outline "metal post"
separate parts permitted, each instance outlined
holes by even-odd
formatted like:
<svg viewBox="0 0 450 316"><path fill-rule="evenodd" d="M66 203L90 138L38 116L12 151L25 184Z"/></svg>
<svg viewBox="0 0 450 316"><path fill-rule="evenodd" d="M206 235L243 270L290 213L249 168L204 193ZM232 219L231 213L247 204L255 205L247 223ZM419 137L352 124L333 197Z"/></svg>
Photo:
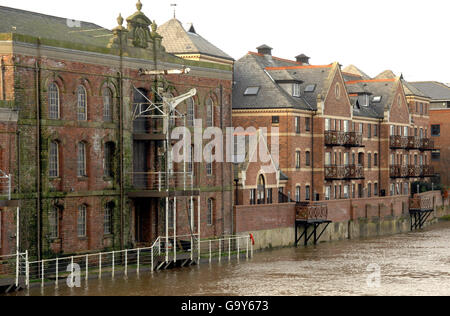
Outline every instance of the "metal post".
<svg viewBox="0 0 450 316"><path fill-rule="evenodd" d="M89 273L88 271L89 265L89 255L86 255L86 273L85 280L88 281L88 277Z"/></svg>
<svg viewBox="0 0 450 316"><path fill-rule="evenodd" d="M138 249L137 252L137 274L139 274L140 270L140 249Z"/></svg>
<svg viewBox="0 0 450 316"><path fill-rule="evenodd" d="M55 284L56 288L58 288L58 284L59 272L59 258L56 258L56 277Z"/></svg>
<svg viewBox="0 0 450 316"><path fill-rule="evenodd" d="M253 258L253 242L250 243L251 253L251 258Z"/></svg>
<svg viewBox="0 0 450 316"><path fill-rule="evenodd" d="M212 261L212 242L210 239L209 244L209 263L213 262Z"/></svg>
<svg viewBox="0 0 450 316"><path fill-rule="evenodd" d="M248 261L249 257L249 238L247 238L246 241L247 241L246 246L246 258Z"/></svg>
<svg viewBox="0 0 450 316"><path fill-rule="evenodd" d="M11 190L12 186L11 175L8 175L8 200L11 200Z"/></svg>
<svg viewBox="0 0 450 316"><path fill-rule="evenodd" d="M190 203L191 207L190 208L190 214L191 220L190 224L191 230L190 228L191 236L191 261L193 261L193 254L194 244L193 246L194 240L192 234L193 234L194 228L194 207L193 198L191 195Z"/></svg>
<svg viewBox="0 0 450 316"><path fill-rule="evenodd" d="M16 220L16 277L15 284L17 288L19 285L19 274L20 256L20 246L19 233L20 235L19 227L19 223L20 209L21 208L17 207L16 212L17 219ZM10 182L10 176L9 178L9 184Z"/></svg>
<svg viewBox="0 0 450 316"><path fill-rule="evenodd" d="M174 220L173 226L174 225L173 229L174 231L174 246L173 244L174 252L174 261L176 264L177 258L177 225L177 199L175 196L174 201L174 207L173 212L174 212L173 216Z"/></svg>
<svg viewBox="0 0 450 316"><path fill-rule="evenodd" d="M231 261L231 238L229 238L229 250L228 257L230 263Z"/></svg>
<svg viewBox="0 0 450 316"><path fill-rule="evenodd" d="M115 272L115 253L113 250L112 255L112 278L114 278Z"/></svg>
<svg viewBox="0 0 450 316"><path fill-rule="evenodd" d="M100 252L99 257L99 279L103 278L102 277L102 255Z"/></svg>
<svg viewBox="0 0 450 316"><path fill-rule="evenodd" d="M198 200L198 249L198 264L200 264L200 260L201 242L201 198L199 195Z"/></svg>
<svg viewBox="0 0 450 316"><path fill-rule="evenodd" d="M220 264L221 260L221 241L222 241L220 238L219 243L219 258L218 259Z"/></svg>
<svg viewBox="0 0 450 316"><path fill-rule="evenodd" d="M237 239L237 258L239 261L240 247L240 241L238 237Z"/></svg>
<svg viewBox="0 0 450 316"><path fill-rule="evenodd" d="M169 250L168 246L169 242L169 225L168 221L169 207L169 199L170 198L166 197L166 255L165 262L168 263L169 259Z"/></svg>
<svg viewBox="0 0 450 316"><path fill-rule="evenodd" d="M41 263L41 287L45 286L44 285L44 260L42 260Z"/></svg>
<svg viewBox="0 0 450 316"><path fill-rule="evenodd" d="M159 190L160 193L162 189L162 174L160 171L158 174L159 182L158 180L159 186L158 184Z"/></svg>
<svg viewBox="0 0 450 316"><path fill-rule="evenodd" d="M154 247L152 247L151 250L151 271L153 274L154 270Z"/></svg>
<svg viewBox="0 0 450 316"><path fill-rule="evenodd" d="M25 253L26 261L26 285L29 289L29 258L28 251L27 249Z"/></svg>
<svg viewBox="0 0 450 316"><path fill-rule="evenodd" d="M125 276L129 275L128 274L128 250L125 250Z"/></svg>

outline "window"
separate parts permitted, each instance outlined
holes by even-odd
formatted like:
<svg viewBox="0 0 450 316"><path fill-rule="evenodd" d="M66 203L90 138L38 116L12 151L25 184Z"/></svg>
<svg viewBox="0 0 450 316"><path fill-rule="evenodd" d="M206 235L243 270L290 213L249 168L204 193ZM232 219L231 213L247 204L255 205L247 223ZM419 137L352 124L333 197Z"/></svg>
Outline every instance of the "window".
<svg viewBox="0 0 450 316"><path fill-rule="evenodd" d="M259 93L260 87L249 87L245 90L244 95L247 96L255 96Z"/></svg>
<svg viewBox="0 0 450 316"><path fill-rule="evenodd" d="M208 201L207 218L207 224L211 226L212 224L213 226L213 215L214 211L213 204L214 204L212 199L209 199Z"/></svg>
<svg viewBox="0 0 450 316"><path fill-rule="evenodd" d="M263 175L260 175L258 181L258 188L257 186L258 192L258 204L265 204L266 197L265 196L266 191L265 188L265 180Z"/></svg>
<svg viewBox="0 0 450 316"><path fill-rule="evenodd" d="M372 138L372 125L370 124L368 124L368 137L369 139Z"/></svg>
<svg viewBox="0 0 450 316"><path fill-rule="evenodd" d="M209 97L206 102L207 118L207 127L213 127L214 125L214 104L212 98Z"/></svg>
<svg viewBox="0 0 450 316"><path fill-rule="evenodd" d="M431 155L432 161L440 161L440 158L441 154L440 150L433 150Z"/></svg>
<svg viewBox="0 0 450 316"><path fill-rule="evenodd" d="M103 91L103 108L104 106L103 117L105 122L112 122L113 118L112 111L112 102L113 104L112 94L111 90L109 88L105 88Z"/></svg>
<svg viewBox="0 0 450 316"><path fill-rule="evenodd" d="M376 152L374 155L374 166L377 167L378 165L378 155Z"/></svg>
<svg viewBox="0 0 450 316"><path fill-rule="evenodd" d="M104 161L104 173L105 177L110 177L111 179L114 175L113 168L114 163L115 145L113 142L109 142L105 144Z"/></svg>
<svg viewBox="0 0 450 316"><path fill-rule="evenodd" d="M279 124L280 122L280 117L278 116L272 116L272 124Z"/></svg>
<svg viewBox="0 0 450 316"><path fill-rule="evenodd" d="M214 175L213 174L213 155L211 152L210 157L210 162L207 163L206 166L207 175L210 176Z"/></svg>
<svg viewBox="0 0 450 316"><path fill-rule="evenodd" d="M335 88L335 93L336 99L339 99L341 96L341 88L339 84L340 83L336 83Z"/></svg>
<svg viewBox="0 0 450 316"><path fill-rule="evenodd" d="M300 97L300 84L296 83L295 82L292 86L292 95L295 97Z"/></svg>
<svg viewBox="0 0 450 316"><path fill-rule="evenodd" d="M301 153L302 152L298 151L296 153L296 169L300 169L301 167Z"/></svg>
<svg viewBox="0 0 450 316"><path fill-rule="evenodd" d="M331 120L329 119L325 119L325 131L330 131L331 127Z"/></svg>
<svg viewBox="0 0 450 316"><path fill-rule="evenodd" d="M302 187L298 186L296 188L296 193L295 198L296 196L296 202L300 202L301 198L301 188Z"/></svg>
<svg viewBox="0 0 450 316"><path fill-rule="evenodd" d="M54 141L50 143L49 158L49 176L52 178L57 178L59 175L59 146L57 142Z"/></svg>
<svg viewBox="0 0 450 316"><path fill-rule="evenodd" d="M325 200L330 200L331 198L331 186L327 186L325 189Z"/></svg>
<svg viewBox="0 0 450 316"><path fill-rule="evenodd" d="M374 137L378 137L378 125L374 125Z"/></svg>
<svg viewBox="0 0 450 316"><path fill-rule="evenodd" d="M371 198L372 196L372 184L369 183L368 186L368 198Z"/></svg>
<svg viewBox="0 0 450 316"><path fill-rule="evenodd" d="M194 172L194 160L195 150L194 146L191 146L190 159L188 163L187 164L187 172L193 174Z"/></svg>
<svg viewBox="0 0 450 316"><path fill-rule="evenodd" d="M82 205L80 206L79 207L78 212L77 229L78 237L86 237L86 217L87 209L86 205Z"/></svg>
<svg viewBox="0 0 450 316"><path fill-rule="evenodd" d="M48 91L49 112L49 118L52 119L59 119L59 106L60 108L59 91L58 87L55 83L51 83L49 86Z"/></svg>
<svg viewBox="0 0 450 316"><path fill-rule="evenodd" d="M87 99L86 90L83 86L79 86L77 90L77 115L78 121L86 121L87 119Z"/></svg>
<svg viewBox="0 0 450 316"><path fill-rule="evenodd" d="M345 122L344 120L344 132L347 133L350 131L349 128L349 124L350 122L346 120Z"/></svg>
<svg viewBox="0 0 450 316"><path fill-rule="evenodd" d="M441 126L439 125L432 125L431 128L431 136L438 137L440 136L440 132Z"/></svg>
<svg viewBox="0 0 450 316"><path fill-rule="evenodd" d="M306 131L309 131L307 132L311 131L311 118L305 118L305 125Z"/></svg>
<svg viewBox="0 0 450 316"><path fill-rule="evenodd" d="M174 217L175 219L175 212L174 201L172 200L169 201L168 219L168 225L169 229L172 229L174 226L175 222Z"/></svg>
<svg viewBox="0 0 450 316"><path fill-rule="evenodd" d="M371 169L372 167L372 155L370 152L368 155L368 168Z"/></svg>
<svg viewBox="0 0 450 316"><path fill-rule="evenodd" d="M373 97L373 103L381 103L382 99L382 96L377 96Z"/></svg>
<svg viewBox="0 0 450 316"><path fill-rule="evenodd" d="M300 122L300 117L295 117L295 130L297 134L300 134L301 133Z"/></svg>
<svg viewBox="0 0 450 316"><path fill-rule="evenodd" d="M306 152L306 166L309 166L307 167L311 166L311 156L310 152Z"/></svg>
<svg viewBox="0 0 450 316"><path fill-rule="evenodd" d="M395 126L391 125L390 128L390 134L391 136L395 136Z"/></svg>
<svg viewBox="0 0 450 316"><path fill-rule="evenodd" d="M374 196L378 196L379 194L378 183L374 183Z"/></svg>
<svg viewBox="0 0 450 316"><path fill-rule="evenodd" d="M345 185L344 188L344 199L348 199L350 197L349 192L349 185Z"/></svg>
<svg viewBox="0 0 450 316"><path fill-rule="evenodd" d="M104 235L111 235L113 230L112 228L113 226L113 213L114 207L113 203L109 203L105 205L104 222Z"/></svg>
<svg viewBox="0 0 450 316"><path fill-rule="evenodd" d="M315 91L316 87L316 85L314 84L310 84L312 85L307 85L305 89L305 93L311 93Z"/></svg>
<svg viewBox="0 0 450 316"><path fill-rule="evenodd" d="M188 127L192 127L194 126L195 118L195 106L193 98L190 98L186 101L187 105L187 121Z"/></svg>
<svg viewBox="0 0 450 316"><path fill-rule="evenodd" d="M77 166L77 173L78 177L85 177L87 176L86 167L86 145L84 142L80 142L78 145Z"/></svg>
<svg viewBox="0 0 450 316"><path fill-rule="evenodd" d="M332 165L331 160L331 152L326 152L325 155L325 164L326 166L330 166Z"/></svg>
<svg viewBox="0 0 450 316"><path fill-rule="evenodd" d="M365 124L361 123L359 125L359 133L363 134L364 132L364 125Z"/></svg>
<svg viewBox="0 0 450 316"><path fill-rule="evenodd" d="M256 191L255 189L251 189L250 192L250 205L255 205L256 203Z"/></svg>
<svg viewBox="0 0 450 316"><path fill-rule="evenodd" d="M273 189L268 189L267 192L267 204L272 204L273 202Z"/></svg>
<svg viewBox="0 0 450 316"><path fill-rule="evenodd" d="M49 237L52 239L57 239L59 236L59 212L58 208L54 206L49 211L48 217L49 229Z"/></svg>
<svg viewBox="0 0 450 316"><path fill-rule="evenodd" d="M311 193L310 186L306 186L306 194L305 199L308 201L312 200L311 199Z"/></svg>

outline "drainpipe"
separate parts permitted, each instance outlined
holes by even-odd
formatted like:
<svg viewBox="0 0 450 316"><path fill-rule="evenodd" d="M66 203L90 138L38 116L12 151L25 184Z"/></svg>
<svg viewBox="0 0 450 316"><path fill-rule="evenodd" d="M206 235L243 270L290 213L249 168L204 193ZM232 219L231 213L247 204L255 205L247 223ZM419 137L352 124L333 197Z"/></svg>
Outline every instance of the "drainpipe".
<svg viewBox="0 0 450 316"><path fill-rule="evenodd" d="M40 58L40 38L37 41L37 58L35 64L35 94L36 102L35 100L36 112L36 165L37 169L36 174L36 182L37 190L36 188L37 200L36 210L37 212L37 256L38 260L42 260L42 220L41 197L41 134L41 127L40 123L41 117L40 100L41 96L40 89L40 66L39 62Z"/></svg>
<svg viewBox="0 0 450 316"><path fill-rule="evenodd" d="M382 155L381 150L381 124L383 120L380 119L379 121L378 128L378 139L379 137L378 145L379 149L378 150L378 167L379 171L378 180L378 195L380 198L381 194L381 176L382 178L381 171L381 159ZM389 156L388 159L389 161Z"/></svg>
<svg viewBox="0 0 450 316"><path fill-rule="evenodd" d="M6 99L5 84L5 67L3 57L1 57L0 62L0 66L1 84L1 89L2 93L1 96L2 100L4 100Z"/></svg>
<svg viewBox="0 0 450 316"><path fill-rule="evenodd" d="M313 195L309 197L313 202L316 201L316 193L314 183L315 185L314 176L314 129L314 118L317 114L317 110L316 112L315 110L311 116L311 165L312 169L311 174L311 184L310 195Z"/></svg>
<svg viewBox="0 0 450 316"><path fill-rule="evenodd" d="M233 204L233 192L231 192L230 197L230 203L231 211L230 222L231 220L230 227L230 234L234 234L234 205L235 204L236 206L239 202L238 197L238 185L236 185L236 199L235 203ZM233 97L234 81L235 77L234 70L234 63L233 66L232 73L231 92L230 113L230 127L234 128L233 121L233 106L232 108L233 102ZM233 163L230 163L230 184L233 191L234 170L234 168ZM234 136L232 136L233 138L234 140ZM233 145L233 149L234 151L234 147Z"/></svg>
<svg viewBox="0 0 450 316"><path fill-rule="evenodd" d="M224 215L225 210L225 206L224 202L225 196L225 190L224 188L225 184L225 180L224 178L225 166L223 161L221 165L222 172L221 176L222 188L222 195L221 208L222 218L222 235L225 235L225 213ZM223 132L224 125L223 104L223 87L221 83L220 85L220 108L221 118L220 122L221 126L220 127ZM225 154L226 156L226 151Z"/></svg>

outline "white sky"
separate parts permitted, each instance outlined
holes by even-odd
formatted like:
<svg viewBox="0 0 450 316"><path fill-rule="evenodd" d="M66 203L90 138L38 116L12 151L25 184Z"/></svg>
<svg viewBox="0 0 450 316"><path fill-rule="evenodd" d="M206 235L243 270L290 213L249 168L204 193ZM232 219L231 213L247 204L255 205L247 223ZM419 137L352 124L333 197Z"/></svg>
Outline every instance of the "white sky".
<svg viewBox="0 0 450 316"><path fill-rule="evenodd" d="M393 70L398 76L402 72L408 81L433 80L450 83L450 38L449 33L450 1L446 0L310 0L306 1L298 0L228 0L224 1L210 0L141 0L143 4L143 12L158 24L162 24L174 15L170 3L177 3L177 17L182 23L193 22L198 33L236 59L240 58L263 43L274 48L273 55L289 59L301 53L311 56L311 64L328 64L337 60L343 65L354 64L369 75L374 76L387 69ZM1 0L0 5L85 21L92 22L111 29L117 25L116 18L120 12L125 18L134 13L136 0L85 0L67 1L41 0L37 1L25 0Z"/></svg>

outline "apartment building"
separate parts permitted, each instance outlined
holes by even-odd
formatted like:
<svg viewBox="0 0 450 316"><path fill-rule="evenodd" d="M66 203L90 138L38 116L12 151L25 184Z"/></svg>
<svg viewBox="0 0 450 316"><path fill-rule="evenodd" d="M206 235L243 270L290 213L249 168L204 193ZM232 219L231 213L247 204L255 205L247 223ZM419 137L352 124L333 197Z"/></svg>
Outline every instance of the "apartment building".
<svg viewBox="0 0 450 316"><path fill-rule="evenodd" d="M235 178L237 189L241 198L239 204L261 204L291 201L314 201L382 196L409 195L412 183L428 179L435 174L429 165L432 142L427 136L429 131L428 115L429 101L415 91L405 91L406 81L386 71L376 78L371 78L354 66L349 67L343 71L337 62L326 65L310 65L308 57L302 54L292 61L272 56L272 50L267 44L257 48L258 52L250 52L235 63L235 85L233 91L233 126L267 128L270 136L274 127L279 138L279 159L275 163L276 177L264 173L263 168L257 166L258 162L249 163L256 165L253 169L247 162L240 166ZM423 103L421 115L410 109L419 98ZM271 147L269 136L267 147ZM279 194L272 194L275 189Z"/></svg>
<svg viewBox="0 0 450 316"><path fill-rule="evenodd" d="M159 236L193 234L209 237L231 233L232 184L231 163L173 163L169 154L173 143L168 136L176 126L193 126L194 120L202 120L201 131L209 126L231 127L232 58L205 40L199 52L202 56L214 55L214 60L179 58L164 48L163 41L170 45L158 31L157 24L146 16L139 0L136 12L125 20L120 14L117 27L111 31L93 23L78 21L0 6L0 58L1 62L0 93L0 168L2 177L12 175L11 190L3 184L0 207L0 254L14 253L16 244L14 209L7 206L8 194L20 207L20 248L39 258L112 249L121 249L151 244ZM167 111L167 102L190 93L194 88L197 92L177 106L176 111ZM174 38L170 27L163 30L167 38Z"/></svg>

